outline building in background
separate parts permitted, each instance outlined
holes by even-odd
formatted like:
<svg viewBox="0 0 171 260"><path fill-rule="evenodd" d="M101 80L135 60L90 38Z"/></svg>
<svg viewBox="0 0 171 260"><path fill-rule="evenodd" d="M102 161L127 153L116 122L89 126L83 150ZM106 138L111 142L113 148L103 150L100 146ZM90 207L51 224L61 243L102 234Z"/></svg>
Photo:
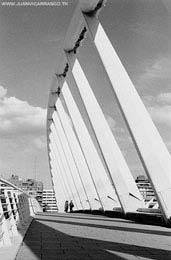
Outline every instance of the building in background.
<svg viewBox="0 0 171 260"><path fill-rule="evenodd" d="M51 189L44 189L43 192L42 207L43 205L44 211L54 213L58 211L57 204L54 191Z"/></svg>
<svg viewBox="0 0 171 260"><path fill-rule="evenodd" d="M43 183L39 181L37 181L33 179L28 179L24 180L17 175L12 175L8 182L10 182L21 189L29 195L35 198L36 198L40 205L42 205L43 186Z"/></svg>
<svg viewBox="0 0 171 260"><path fill-rule="evenodd" d="M6 219L10 217L9 206L10 203L10 206L15 220L17 216L15 205L14 207L14 204L17 204L17 194L18 196L21 192L21 190L17 190L17 188L13 185L7 181L3 179L0 178L0 202L2 206L3 213ZM2 213L1 211L0 215ZM9 199L9 202L8 201Z"/></svg>
<svg viewBox="0 0 171 260"><path fill-rule="evenodd" d="M152 187L150 182L148 180L144 175L139 175L136 179L135 181L137 185L139 190L143 197L146 203L147 202L148 202L152 200L152 199L156 199L155 196L154 191Z"/></svg>
<svg viewBox="0 0 171 260"><path fill-rule="evenodd" d="M9 180L9 182L10 182L16 186L19 187L23 186L22 185L22 180L23 182L22 177L21 179L18 175L12 174Z"/></svg>

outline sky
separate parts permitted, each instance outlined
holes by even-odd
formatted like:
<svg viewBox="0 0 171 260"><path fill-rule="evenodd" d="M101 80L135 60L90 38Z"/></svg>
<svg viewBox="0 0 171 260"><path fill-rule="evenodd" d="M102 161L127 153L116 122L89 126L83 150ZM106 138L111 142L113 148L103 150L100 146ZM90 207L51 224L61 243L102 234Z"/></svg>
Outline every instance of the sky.
<svg viewBox="0 0 171 260"><path fill-rule="evenodd" d="M54 73L60 61L60 55L65 35L77 1L67 0L64 7L62 1L58 1L59 5L51 7L37 7L33 6L25 7L0 6L0 123L0 174L7 178L12 174L17 174L21 177L42 180L47 188L51 186L46 143L46 111L50 87ZM106 6L101 12L99 18L104 28L153 120L171 154L171 4L170 0L108 0ZM143 174L143 170L113 96L110 86L102 75L102 67L90 40L88 36L78 55L81 62L109 124L119 144L133 175Z"/></svg>

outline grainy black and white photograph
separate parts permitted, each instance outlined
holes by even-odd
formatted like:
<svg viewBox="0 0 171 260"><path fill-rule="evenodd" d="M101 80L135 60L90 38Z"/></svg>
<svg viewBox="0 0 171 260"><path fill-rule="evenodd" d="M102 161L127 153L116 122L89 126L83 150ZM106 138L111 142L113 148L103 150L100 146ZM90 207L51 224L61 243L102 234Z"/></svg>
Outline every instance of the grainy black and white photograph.
<svg viewBox="0 0 171 260"><path fill-rule="evenodd" d="M35 1L1 0L0 5L0 259L5 260L156 260L171 260L171 0L79 0Z"/></svg>

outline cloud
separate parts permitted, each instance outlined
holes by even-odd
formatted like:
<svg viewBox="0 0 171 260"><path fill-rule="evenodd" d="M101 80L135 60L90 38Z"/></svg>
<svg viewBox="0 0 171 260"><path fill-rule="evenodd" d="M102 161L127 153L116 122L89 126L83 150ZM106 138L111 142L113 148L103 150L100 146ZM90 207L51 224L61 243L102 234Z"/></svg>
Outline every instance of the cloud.
<svg viewBox="0 0 171 260"><path fill-rule="evenodd" d="M151 65L147 64L146 63L145 73L143 73L139 79L137 86L138 85L142 87L143 87L144 93L146 95L143 95L143 100L151 116L155 123L163 127L163 129L160 133L168 131L168 126L170 129L171 125L171 90L170 92L171 86L171 60L169 56L165 57L163 56L153 61ZM166 129L167 126L167 131Z"/></svg>
<svg viewBox="0 0 171 260"><path fill-rule="evenodd" d="M12 173L12 172L17 173L25 178L26 178L32 174L35 157L38 158L37 167L37 173L41 179L41 173L48 173L48 164L46 148L46 109L39 107L33 106L27 102L21 100L16 97L9 97L6 88L0 86L0 136L1 140L0 151L0 156L1 160L0 165L0 172L3 173L6 177Z"/></svg>
<svg viewBox="0 0 171 260"><path fill-rule="evenodd" d="M159 124L163 124L168 127L171 127L171 106L167 105L163 106L156 106L158 105L152 107L148 107L148 111L150 112L151 116L155 122Z"/></svg>
<svg viewBox="0 0 171 260"><path fill-rule="evenodd" d="M157 106L155 105L160 106L171 105L171 92L163 92L165 93L160 93L156 95L149 95L143 96L143 100L147 107L153 106Z"/></svg>
<svg viewBox="0 0 171 260"><path fill-rule="evenodd" d="M143 73L136 78L135 80L137 87L141 90L145 90L152 93L153 96L157 90L158 93L155 94L157 94L160 92L168 92L170 91L171 73L171 60L170 53L168 57L161 57L153 61L151 60L147 60L145 64L143 64Z"/></svg>
<svg viewBox="0 0 171 260"><path fill-rule="evenodd" d="M33 142L36 148L40 150L44 148L45 148L47 143L46 142L46 137L45 136L41 136L36 138L35 139L34 137Z"/></svg>
<svg viewBox="0 0 171 260"><path fill-rule="evenodd" d="M6 97L7 92L7 88L6 90L3 86L0 86L0 100L2 97L3 99L5 95Z"/></svg>
<svg viewBox="0 0 171 260"><path fill-rule="evenodd" d="M125 133L125 129L118 124L116 122L110 115L106 114L105 113L105 118L110 128L115 136L117 135L119 137L123 136L121 135L124 134L125 136L126 131Z"/></svg>
<svg viewBox="0 0 171 260"><path fill-rule="evenodd" d="M157 101L156 99L157 102L166 103L170 103L171 105L171 92L169 93L162 93L157 96Z"/></svg>
<svg viewBox="0 0 171 260"><path fill-rule="evenodd" d="M116 128L116 123L114 119L110 116L106 114L105 113L105 117L108 124L111 129L111 130L115 130Z"/></svg>
<svg viewBox="0 0 171 260"><path fill-rule="evenodd" d="M145 76L147 77L154 78L158 78L156 79L160 78L164 79L167 78L171 79L171 61L170 59L166 57L163 57L159 59L154 62L151 66L151 68L148 68L147 67L146 72Z"/></svg>
<svg viewBox="0 0 171 260"><path fill-rule="evenodd" d="M134 32L138 34L141 34L144 38L144 36L147 37L154 38L152 37L156 36L156 25L154 24L149 24L149 22L147 21L143 22L145 23L140 22L142 23L138 23L138 22L132 25L132 23L129 29Z"/></svg>
<svg viewBox="0 0 171 260"><path fill-rule="evenodd" d="M19 151L19 149L27 153L32 153L36 149L40 150L46 148L46 136L45 132L46 126L46 109L39 107L35 107L31 105L27 102L19 99L15 97L8 97L7 93L7 89L0 85L0 133L2 146L0 150L3 154L3 150L8 151L9 146L14 150Z"/></svg>
<svg viewBox="0 0 171 260"><path fill-rule="evenodd" d="M146 107L155 123L160 124L161 124L164 126L171 127L171 92L167 92L165 93L161 93L155 96L156 95L152 96L151 95L143 97L143 100L146 106Z"/></svg>
<svg viewBox="0 0 171 260"><path fill-rule="evenodd" d="M40 107L35 107L30 105L28 102L20 100L15 97L8 97L7 94L7 89L6 89L1 86L0 89L0 134L3 136L16 136L20 135L21 138L21 136L32 135L41 135L43 134L45 130L46 114L46 110Z"/></svg>

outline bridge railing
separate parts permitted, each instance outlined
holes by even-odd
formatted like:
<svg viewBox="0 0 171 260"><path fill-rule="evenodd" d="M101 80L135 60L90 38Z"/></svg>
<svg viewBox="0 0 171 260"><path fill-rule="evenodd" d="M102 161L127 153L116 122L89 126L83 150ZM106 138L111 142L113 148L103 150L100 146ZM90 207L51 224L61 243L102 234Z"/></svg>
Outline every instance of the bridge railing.
<svg viewBox="0 0 171 260"><path fill-rule="evenodd" d="M0 247L12 245L14 238L20 236L22 237L26 231L32 219L37 212L41 212L42 210L38 202L35 198L29 196L20 189L7 181L2 179L0 179Z"/></svg>

